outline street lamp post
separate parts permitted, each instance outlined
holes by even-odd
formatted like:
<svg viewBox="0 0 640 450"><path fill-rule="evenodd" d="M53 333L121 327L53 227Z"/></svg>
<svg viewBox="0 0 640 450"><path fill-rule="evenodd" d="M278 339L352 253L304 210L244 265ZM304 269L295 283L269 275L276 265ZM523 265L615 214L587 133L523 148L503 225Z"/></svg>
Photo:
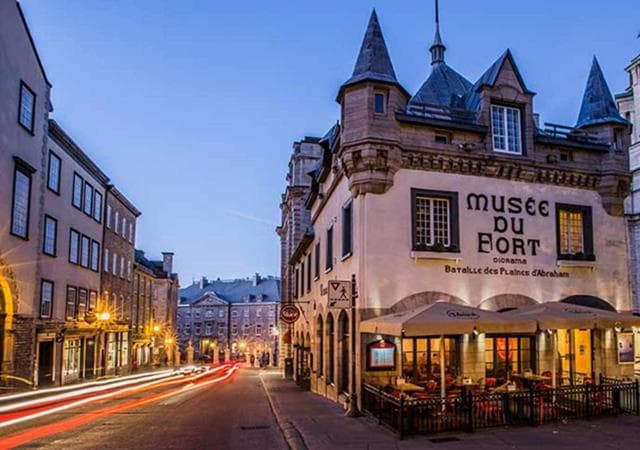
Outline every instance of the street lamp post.
<svg viewBox="0 0 640 450"><path fill-rule="evenodd" d="M356 381L356 349L357 345L356 338L356 300L357 298L356 277L353 273L351 283L352 294L351 297L351 347L352 354L351 361L351 390L348 400L349 402L346 414L347 417L357 417L361 415L358 407L356 389L357 386Z"/></svg>

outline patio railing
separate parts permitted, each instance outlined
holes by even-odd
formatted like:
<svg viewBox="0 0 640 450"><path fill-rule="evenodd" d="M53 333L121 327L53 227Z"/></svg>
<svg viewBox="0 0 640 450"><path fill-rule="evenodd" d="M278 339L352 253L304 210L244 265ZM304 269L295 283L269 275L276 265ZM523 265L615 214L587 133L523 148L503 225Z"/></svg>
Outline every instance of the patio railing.
<svg viewBox="0 0 640 450"><path fill-rule="evenodd" d="M581 386L523 390L497 393L479 392L464 392L459 395L443 397L416 398L403 395L392 395L373 385L363 384L363 409L399 435L401 439L406 435L417 434L431 434L449 431L465 431L470 432L477 429L509 425L513 426L526 425L535 426L567 419L578 419L621 414L631 414L640 415L640 387L638 381L621 381L617 380L596 385L589 384Z"/></svg>

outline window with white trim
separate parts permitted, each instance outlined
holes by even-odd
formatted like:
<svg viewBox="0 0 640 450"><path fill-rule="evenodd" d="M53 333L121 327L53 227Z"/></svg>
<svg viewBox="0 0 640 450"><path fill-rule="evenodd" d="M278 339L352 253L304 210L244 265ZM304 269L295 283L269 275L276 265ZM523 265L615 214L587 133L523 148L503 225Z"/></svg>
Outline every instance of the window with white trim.
<svg viewBox="0 0 640 450"><path fill-rule="evenodd" d="M518 155L522 155L521 122L521 114L520 110L516 108L498 105L491 105L491 117L493 137L493 147L494 151L499 152Z"/></svg>

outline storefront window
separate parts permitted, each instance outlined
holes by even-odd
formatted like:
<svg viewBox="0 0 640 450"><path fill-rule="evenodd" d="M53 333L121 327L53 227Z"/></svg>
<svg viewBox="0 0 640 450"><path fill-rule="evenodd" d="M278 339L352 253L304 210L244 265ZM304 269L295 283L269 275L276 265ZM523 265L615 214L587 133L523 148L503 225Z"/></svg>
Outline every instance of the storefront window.
<svg viewBox="0 0 640 450"><path fill-rule="evenodd" d="M121 349L120 366L124 366L128 365L128 353L129 349L128 340L128 333L124 331L121 335L122 339Z"/></svg>
<svg viewBox="0 0 640 450"><path fill-rule="evenodd" d="M81 344L80 339L68 339L64 341L63 354L63 379L65 383L79 378L80 374Z"/></svg>
<svg viewBox="0 0 640 450"><path fill-rule="evenodd" d="M485 337L485 359L486 375L487 379L494 378L496 385L500 385L506 382L510 374L515 373L522 373L527 370L534 370L535 354L533 350L533 337L529 336L522 337Z"/></svg>
<svg viewBox="0 0 640 450"><path fill-rule="evenodd" d="M441 377L441 351L444 351L444 369L446 377L454 378L459 375L459 347L457 338L443 338L442 343L440 338L413 338L411 339L403 339L402 346L402 373L404 378L418 382L425 382L431 380L439 380Z"/></svg>
<svg viewBox="0 0 640 450"><path fill-rule="evenodd" d="M116 333L107 333L107 355L106 368L111 369L115 368L116 360Z"/></svg>

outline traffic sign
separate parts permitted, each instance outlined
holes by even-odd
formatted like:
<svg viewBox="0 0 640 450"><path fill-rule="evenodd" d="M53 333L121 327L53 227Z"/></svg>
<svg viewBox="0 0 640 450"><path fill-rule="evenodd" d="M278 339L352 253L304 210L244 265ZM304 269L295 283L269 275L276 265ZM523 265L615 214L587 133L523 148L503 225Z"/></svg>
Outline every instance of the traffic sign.
<svg viewBox="0 0 640 450"><path fill-rule="evenodd" d="M300 311L295 305L291 304L286 304L281 307L280 312L280 320L287 324L293 324L299 319L300 315Z"/></svg>
<svg viewBox="0 0 640 450"><path fill-rule="evenodd" d="M351 290L352 290L351 281L330 280L328 283L328 307L342 309L351 307L351 299L352 295Z"/></svg>

